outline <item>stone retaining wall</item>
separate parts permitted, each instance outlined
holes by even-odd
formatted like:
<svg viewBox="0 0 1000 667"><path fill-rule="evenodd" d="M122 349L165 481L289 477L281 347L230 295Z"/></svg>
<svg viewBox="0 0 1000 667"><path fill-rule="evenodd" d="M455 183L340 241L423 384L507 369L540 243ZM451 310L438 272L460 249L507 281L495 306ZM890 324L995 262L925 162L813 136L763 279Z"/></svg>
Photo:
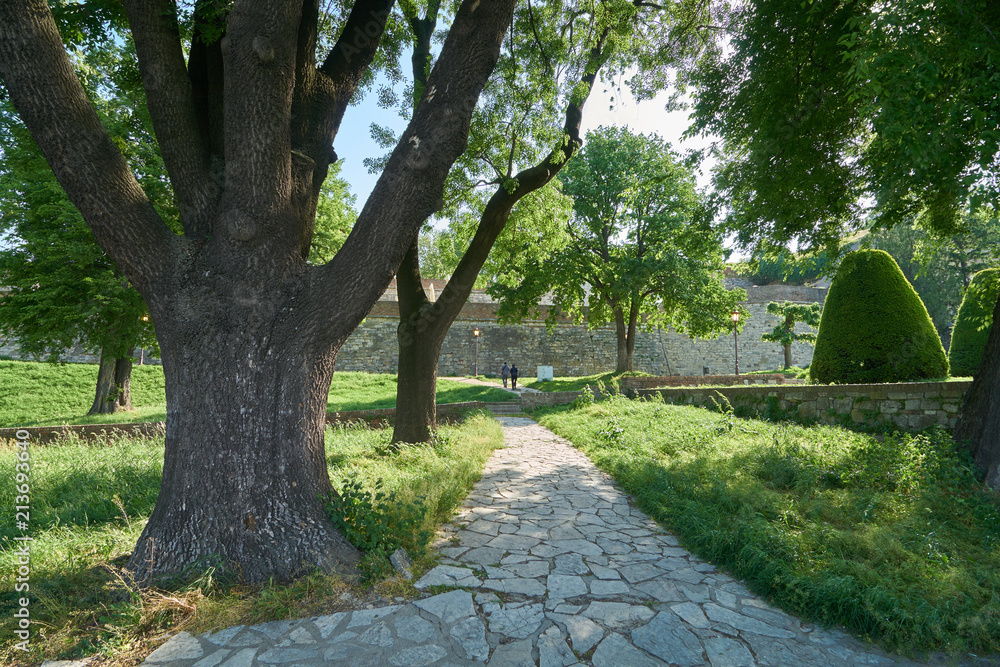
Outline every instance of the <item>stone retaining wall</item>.
<svg viewBox="0 0 1000 667"><path fill-rule="evenodd" d="M738 411L779 416L786 415L795 419L825 423L850 423L878 426L890 423L902 430L913 431L936 425L954 429L964 394L971 385L971 381L949 382L839 385L773 386L742 386L707 388L636 389L635 394L640 397L659 394L667 403L712 406L723 397Z"/></svg>
<svg viewBox="0 0 1000 667"><path fill-rule="evenodd" d="M627 393L631 390L687 386L718 385L727 385L794 384L804 384L803 380L792 378L788 378L780 374L772 374L750 375L739 375L681 376L656 377L652 376L631 376L621 378L620 382L623 393Z"/></svg>

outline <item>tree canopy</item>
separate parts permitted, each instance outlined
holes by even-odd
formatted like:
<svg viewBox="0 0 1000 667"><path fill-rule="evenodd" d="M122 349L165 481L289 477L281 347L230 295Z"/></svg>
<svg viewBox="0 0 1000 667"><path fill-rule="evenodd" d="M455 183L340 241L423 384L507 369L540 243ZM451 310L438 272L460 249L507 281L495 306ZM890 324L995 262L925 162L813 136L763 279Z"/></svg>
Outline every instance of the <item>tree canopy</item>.
<svg viewBox="0 0 1000 667"><path fill-rule="evenodd" d="M813 343L816 339L816 334L812 332L795 332L795 324L801 322L813 328L819 327L821 312L820 304L816 303L805 304L786 302L781 303L775 302L768 303L767 312L780 318L780 322L772 331L761 336L761 340L768 342L775 342L781 344L784 350L784 363L786 368L792 366L791 345L796 342L804 342Z"/></svg>
<svg viewBox="0 0 1000 667"><path fill-rule="evenodd" d="M722 282L723 256L720 236L705 217L692 175L679 158L659 137L636 135L625 129L602 128L588 134L583 150L566 167L561 177L565 193L573 197L573 213L563 228L563 245L543 252L526 242L503 255L506 271L498 271L488 291L501 301L498 313L502 321L515 321L536 310L542 297L551 292L556 309L549 309L548 321L553 324L559 311L595 328L613 322L618 333L618 370L631 370L637 327L670 326L694 336L711 336L729 327L729 313L745 295L741 290L727 291Z"/></svg>

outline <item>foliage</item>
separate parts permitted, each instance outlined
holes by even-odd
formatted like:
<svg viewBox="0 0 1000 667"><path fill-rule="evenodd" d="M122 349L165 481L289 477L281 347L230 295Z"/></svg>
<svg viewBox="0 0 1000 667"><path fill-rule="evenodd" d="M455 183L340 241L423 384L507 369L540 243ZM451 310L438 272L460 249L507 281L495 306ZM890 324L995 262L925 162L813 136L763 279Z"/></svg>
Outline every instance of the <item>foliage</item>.
<svg viewBox="0 0 1000 667"><path fill-rule="evenodd" d="M997 199L996 177L1000 154L1000 79L997 68L1000 58L1000 8L990 0L948 0L932 3L907 0L892 3L782 0L758 0L741 4L725 24L728 50L711 52L686 79L696 86L694 130L722 135L725 145L715 183L722 200L733 204L729 215L743 245L799 239L802 245L836 245L839 236L862 223L862 196L872 196L878 218L884 226L906 221L923 210L927 226L947 231L959 221L961 211Z"/></svg>
<svg viewBox="0 0 1000 667"><path fill-rule="evenodd" d="M756 285L766 285L776 283L802 285L815 280L827 274L834 266L826 252L820 252L813 256L795 256L784 247L779 251L768 253L759 253L748 263L740 266L740 272Z"/></svg>
<svg viewBox="0 0 1000 667"><path fill-rule="evenodd" d="M1000 269L988 269L979 272L973 278L965 294L958 311L949 351L949 360L952 374L958 376L974 376L978 370L980 361L986 346L990 328L993 322L993 314L1000 292Z"/></svg>
<svg viewBox="0 0 1000 667"><path fill-rule="evenodd" d="M153 647L149 641L183 629L197 633L229 626L332 613L359 599L377 599L382 588L395 585L395 595L413 594L391 580L373 582L376 589L352 587L336 578L317 574L289 583L246 586L216 580L211 568L195 574L187 585L168 595L154 589L141 594L129 593L117 575L122 559L130 552L156 500L163 460L163 439L114 438L94 445L71 438L53 445L32 445L32 618L35 622L31 653L24 655L8 641L0 648L0 663L26 666L47 659L70 659L96 654L139 662ZM380 479L382 491L411 505L422 495L424 510L419 523L401 515L410 532L393 536L405 545L418 544L448 518L470 490L492 450L502 445L502 434L495 420L477 416L460 425L441 427L441 441L433 447L414 447L386 456L390 433L353 426L326 429L328 468L335 484L351 483L361 495L371 493ZM0 605L13 608L16 555L10 540L14 526L4 523L0 529ZM0 500L14 507L13 477L0 478ZM0 442L0 469L13 469L15 447ZM413 551L419 569L432 562ZM363 508L355 516L361 524L371 523ZM10 616L2 621L5 633L9 627Z"/></svg>
<svg viewBox="0 0 1000 667"><path fill-rule="evenodd" d="M680 538L683 545L738 578L788 612L822 624L841 625L892 650L997 654L1000 644L1000 503L978 480L971 461L942 430L933 430L920 435L890 435L882 439L833 427L807 427L739 419L697 408L615 398L583 409L549 408L540 410L541 423L572 441L634 496L639 506Z"/></svg>
<svg viewBox="0 0 1000 667"><path fill-rule="evenodd" d="M323 183L317 205L315 226L310 248L308 262L312 264L324 264L334 257L345 241L357 218L357 214L354 208L356 196L350 193L349 184L340 176L342 162L331 165L327 178Z"/></svg>
<svg viewBox="0 0 1000 667"><path fill-rule="evenodd" d="M729 326L728 314L745 295L741 290L727 291L722 282L723 254L718 233L699 215L700 203L693 177L669 146L657 136L647 137L616 128L602 128L588 134L585 147L563 170L564 191L573 197L574 214L563 227L567 243L541 258L524 246L526 261L511 262L506 272L497 274L488 291L501 301L497 316L503 321L516 321L535 311L542 297L551 292L557 309L549 309L547 324L553 326L560 311L595 328L614 321L618 326L619 348L628 335L634 344L634 327L670 326L694 336L710 336Z"/></svg>
<svg viewBox="0 0 1000 667"><path fill-rule="evenodd" d="M964 215L954 231L946 234L935 234L926 231L920 223L897 225L887 230L879 230L865 239L863 243L888 252L896 261L923 301L945 345L950 341L952 327L964 292L972 276L977 272L996 265L1000 260L1000 220L991 208L984 207L971 214Z"/></svg>
<svg viewBox="0 0 1000 667"><path fill-rule="evenodd" d="M948 375L948 363L940 340L919 297L890 256L881 250L860 250L848 254L841 263L826 299L810 371L813 380L823 383L858 383L893 382L942 377Z"/></svg>
<svg viewBox="0 0 1000 667"><path fill-rule="evenodd" d="M795 333L795 324L800 322L814 328L819 326L821 311L820 304L816 303L804 304L785 302L781 303L775 302L768 303L767 312L780 318L782 322L774 328L772 332L763 334L761 340L769 342L775 342L787 347L797 341L806 342L815 342L816 334L809 332Z"/></svg>
<svg viewBox="0 0 1000 667"><path fill-rule="evenodd" d="M70 202L27 130L7 100L0 109L0 134L4 139L4 149L0 154L0 231L6 234L8 246L0 252L0 283L8 289L0 301L0 331L17 342L25 353L54 360L78 343L86 352L101 352L113 359L127 358L137 346L156 349L153 330L143 299L97 244L78 210ZM176 227L177 214L158 150L130 43L110 39L83 52L77 71L90 94L104 126L121 152L137 166L141 186L161 216Z"/></svg>

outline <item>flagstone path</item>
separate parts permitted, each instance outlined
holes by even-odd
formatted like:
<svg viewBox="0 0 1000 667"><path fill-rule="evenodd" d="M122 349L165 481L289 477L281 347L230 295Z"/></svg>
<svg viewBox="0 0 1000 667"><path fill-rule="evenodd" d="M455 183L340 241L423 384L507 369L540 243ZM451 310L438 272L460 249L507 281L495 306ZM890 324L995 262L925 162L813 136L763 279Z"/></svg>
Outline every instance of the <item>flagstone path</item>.
<svg viewBox="0 0 1000 667"><path fill-rule="evenodd" d="M181 632L149 656L143 664L152 667L254 667L267 665L444 666L486 664L490 667L565 667L584 664L596 667L699 666L716 667L902 665L918 664L882 653L843 632L805 624L754 596L743 584L689 553L640 511L582 453L529 418L501 417L507 447L495 452L456 520L444 529L437 544L444 558L415 584L426 596L413 602L304 619L230 628L197 637Z"/></svg>

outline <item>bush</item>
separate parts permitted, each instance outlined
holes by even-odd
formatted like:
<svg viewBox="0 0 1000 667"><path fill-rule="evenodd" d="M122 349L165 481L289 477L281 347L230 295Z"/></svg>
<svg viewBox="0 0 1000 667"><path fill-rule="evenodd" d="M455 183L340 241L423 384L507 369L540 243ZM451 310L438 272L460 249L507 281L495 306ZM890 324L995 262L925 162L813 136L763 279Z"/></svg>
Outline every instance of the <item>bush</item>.
<svg viewBox="0 0 1000 667"><path fill-rule="evenodd" d="M848 254L841 263L827 296L810 370L812 380L823 383L868 383L910 381L948 376L948 362L939 337L921 300L890 255L881 250L860 250Z"/></svg>
<svg viewBox="0 0 1000 667"><path fill-rule="evenodd" d="M975 274L960 305L952 335L949 357L952 374L958 376L972 376L978 368L980 360L986 345L993 318L993 312L1000 290L1000 269L988 269Z"/></svg>

